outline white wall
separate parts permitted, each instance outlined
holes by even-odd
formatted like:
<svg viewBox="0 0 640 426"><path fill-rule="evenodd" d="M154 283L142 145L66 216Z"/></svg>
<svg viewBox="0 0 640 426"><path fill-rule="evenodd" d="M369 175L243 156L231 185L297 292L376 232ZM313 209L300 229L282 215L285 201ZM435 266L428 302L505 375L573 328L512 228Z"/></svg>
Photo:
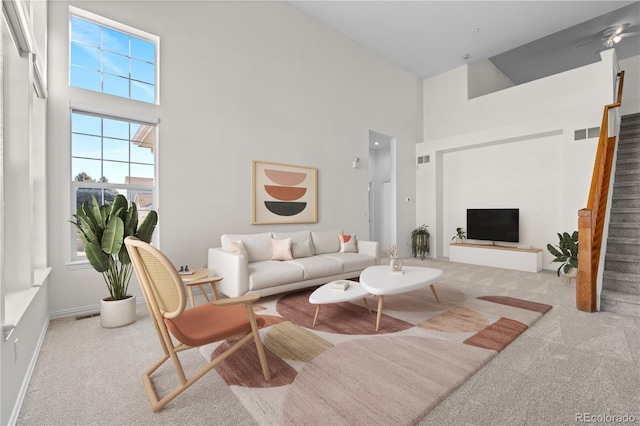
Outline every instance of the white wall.
<svg viewBox="0 0 640 426"><path fill-rule="evenodd" d="M515 85L506 75L489 60L480 61L468 64L467 69L467 74L468 98L470 99L511 87Z"/></svg>
<svg viewBox="0 0 640 426"><path fill-rule="evenodd" d="M620 108L620 114L625 115L640 112L640 56L636 56L619 61L620 69L625 71L625 78L623 92L622 104Z"/></svg>
<svg viewBox="0 0 640 426"><path fill-rule="evenodd" d="M226 232L262 232L266 230L327 229L338 227L363 239L368 238L368 217L361 214L368 209L368 133L371 128L397 138L399 164L413 164L416 142L421 141L421 82L414 76L380 58L284 2L71 2L73 5L160 36L160 107L140 105L140 113L159 116L159 245L176 264L199 266L206 262L207 248L220 245L220 235ZM92 269L72 270L68 269L69 220L69 98L86 103L96 100L109 107L99 95L68 88L67 2L57 1L50 4L49 39L50 116L48 134L52 148L49 152L50 259L54 270L51 276L51 309L54 314L94 305L107 293L101 278ZM252 159L318 167L318 223L293 225L250 225L250 163ZM401 204L397 222L402 245L406 243L415 222L415 207ZM415 193L415 169L401 167L396 178L404 192ZM361 157L362 167L354 171L352 167L353 157ZM131 290L140 295L138 287Z"/></svg>
<svg viewBox="0 0 640 426"><path fill-rule="evenodd" d="M430 155L437 160L419 166L416 186L417 222L432 225L436 256L448 256L448 245L458 226L466 226L466 209L477 207L520 207L521 227L521 243L543 248L557 240L556 232L577 230L577 211L586 205L597 142L597 138L574 142L574 130L600 126L604 104L612 102L611 77L614 69L615 55L604 52L602 62L469 100L466 95L466 66L424 81L425 142L417 145L417 155ZM543 267L554 270L554 265L548 265L552 257L545 251ZM638 78L631 73L630 79Z"/></svg>

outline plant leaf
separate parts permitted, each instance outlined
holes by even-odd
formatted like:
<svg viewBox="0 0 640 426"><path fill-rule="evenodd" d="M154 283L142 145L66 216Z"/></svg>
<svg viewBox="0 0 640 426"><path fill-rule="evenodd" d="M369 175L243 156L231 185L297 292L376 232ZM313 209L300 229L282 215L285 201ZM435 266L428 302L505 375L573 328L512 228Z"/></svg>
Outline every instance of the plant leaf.
<svg viewBox="0 0 640 426"><path fill-rule="evenodd" d="M106 253L110 255L118 254L123 243L124 229L124 224L121 218L115 215L108 223L103 235L101 248Z"/></svg>
<svg viewBox="0 0 640 426"><path fill-rule="evenodd" d="M95 270L102 273L106 272L109 268L110 262L110 256L103 252L99 246L94 242L90 242L87 244L85 244L85 253L88 260Z"/></svg>
<svg viewBox="0 0 640 426"><path fill-rule="evenodd" d="M158 220L157 211L151 210L140 225L135 236L139 239L145 242L150 243L151 239Z"/></svg>

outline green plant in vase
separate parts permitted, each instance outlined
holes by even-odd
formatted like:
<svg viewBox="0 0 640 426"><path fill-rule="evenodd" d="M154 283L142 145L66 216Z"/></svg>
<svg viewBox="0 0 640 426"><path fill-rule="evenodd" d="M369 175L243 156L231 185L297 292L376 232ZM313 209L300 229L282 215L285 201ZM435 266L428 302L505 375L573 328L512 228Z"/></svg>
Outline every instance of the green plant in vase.
<svg viewBox="0 0 640 426"><path fill-rule="evenodd" d="M578 232L574 231L571 235L565 231L563 234L557 233L560 242L557 245L547 244L548 251L555 257L552 261L561 263L557 270L557 275L560 276L561 271L566 275L570 275L577 271L578 265Z"/></svg>
<svg viewBox="0 0 640 426"><path fill-rule="evenodd" d="M411 232L411 246L412 254L414 258L418 256L423 260L428 254L430 250L430 246L429 242L430 234L427 225L422 224Z"/></svg>
<svg viewBox="0 0 640 426"><path fill-rule="evenodd" d="M109 297L104 300L121 300L131 297L128 293L128 287L132 272L131 260L124 244L124 239L128 236L134 236L143 241L150 242L158 220L157 211L150 210L142 222L138 227L138 211L135 202L128 206L128 201L122 194L118 194L112 204L100 205L92 194L91 203L85 201L73 216L77 220L71 221L75 226L79 236L83 243L87 259L91 265L97 272L101 273L109 291Z"/></svg>

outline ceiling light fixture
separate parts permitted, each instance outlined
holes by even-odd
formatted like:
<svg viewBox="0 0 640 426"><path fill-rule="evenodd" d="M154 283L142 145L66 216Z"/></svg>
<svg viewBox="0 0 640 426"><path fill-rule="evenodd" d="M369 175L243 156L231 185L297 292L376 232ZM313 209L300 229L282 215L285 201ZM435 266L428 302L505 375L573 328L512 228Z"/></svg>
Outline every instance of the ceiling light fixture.
<svg viewBox="0 0 640 426"><path fill-rule="evenodd" d="M613 40L614 43L618 43L622 40L622 36L618 35L615 35L612 40Z"/></svg>
<svg viewBox="0 0 640 426"><path fill-rule="evenodd" d="M464 60L468 60L470 57L470 55L468 54L466 54L462 56L463 61Z"/></svg>

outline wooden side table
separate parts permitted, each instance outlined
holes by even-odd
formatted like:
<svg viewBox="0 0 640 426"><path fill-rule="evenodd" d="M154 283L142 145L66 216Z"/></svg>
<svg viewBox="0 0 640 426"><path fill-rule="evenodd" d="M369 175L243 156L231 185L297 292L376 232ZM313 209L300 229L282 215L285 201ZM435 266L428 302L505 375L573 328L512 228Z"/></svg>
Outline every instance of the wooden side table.
<svg viewBox="0 0 640 426"><path fill-rule="evenodd" d="M182 274L180 275L188 291L191 307L195 306L193 291L193 287L196 285L209 304L211 301L207 295L203 285L210 284L215 301L219 298L215 283L221 281L224 277L216 276L210 277L209 274L210 273L209 269L195 269L192 274Z"/></svg>

